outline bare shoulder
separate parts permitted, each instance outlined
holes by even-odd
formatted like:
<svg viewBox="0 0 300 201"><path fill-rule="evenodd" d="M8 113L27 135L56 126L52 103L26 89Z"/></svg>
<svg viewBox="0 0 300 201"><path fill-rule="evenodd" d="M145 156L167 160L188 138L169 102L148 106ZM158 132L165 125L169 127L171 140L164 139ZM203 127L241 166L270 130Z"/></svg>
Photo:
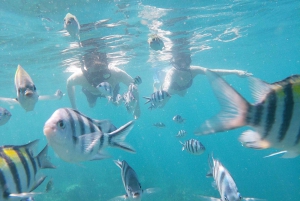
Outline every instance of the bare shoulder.
<svg viewBox="0 0 300 201"><path fill-rule="evenodd" d="M75 72L68 78L67 83L70 84L81 84L86 81L86 80L82 72L80 71L76 72Z"/></svg>

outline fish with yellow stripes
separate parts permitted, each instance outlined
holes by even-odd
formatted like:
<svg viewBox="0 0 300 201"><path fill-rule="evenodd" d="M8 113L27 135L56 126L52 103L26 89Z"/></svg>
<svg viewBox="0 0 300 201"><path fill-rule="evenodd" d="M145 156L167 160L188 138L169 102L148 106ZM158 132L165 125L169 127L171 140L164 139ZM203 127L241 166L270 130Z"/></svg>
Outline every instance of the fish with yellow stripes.
<svg viewBox="0 0 300 201"><path fill-rule="evenodd" d="M212 87L222 108L221 112L214 117L208 120L200 127L195 132L196 135L202 135L225 131L245 126L251 126L254 130L246 130L239 138L240 142L246 147L256 149L260 149L275 148L283 151L268 156L272 156L280 153L284 153L283 158L292 158L300 155L300 123L299 119L300 115L300 75L294 75L280 81L270 84L253 77L249 77L254 97L258 101L254 104L250 104L234 89L222 78L211 71L207 71L206 73Z"/></svg>
<svg viewBox="0 0 300 201"><path fill-rule="evenodd" d="M34 190L45 180L46 176L37 177L37 173L40 169L49 168L55 168L47 158L47 154L48 146L46 145L42 151L36 156L33 155L33 149L38 142L38 140L36 140L27 144L19 146L7 145L0 147L0 200L18 200L28 198L33 196L38 193L31 192Z"/></svg>

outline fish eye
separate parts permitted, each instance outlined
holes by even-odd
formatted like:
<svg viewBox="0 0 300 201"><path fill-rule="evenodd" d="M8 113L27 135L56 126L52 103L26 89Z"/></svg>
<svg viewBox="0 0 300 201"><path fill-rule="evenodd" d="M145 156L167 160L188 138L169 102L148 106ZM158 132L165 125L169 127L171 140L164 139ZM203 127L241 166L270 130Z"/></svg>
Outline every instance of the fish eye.
<svg viewBox="0 0 300 201"><path fill-rule="evenodd" d="M226 196L224 197L225 201L228 201L228 198Z"/></svg>
<svg viewBox="0 0 300 201"><path fill-rule="evenodd" d="M66 128L65 127L65 124L63 120L59 120L57 123L57 126L62 129Z"/></svg>

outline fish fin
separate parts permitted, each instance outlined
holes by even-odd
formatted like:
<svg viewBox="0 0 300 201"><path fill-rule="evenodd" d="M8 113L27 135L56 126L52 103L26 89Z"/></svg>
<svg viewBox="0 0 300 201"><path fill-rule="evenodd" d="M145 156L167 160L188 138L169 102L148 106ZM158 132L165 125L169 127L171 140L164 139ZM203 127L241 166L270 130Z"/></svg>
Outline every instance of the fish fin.
<svg viewBox="0 0 300 201"><path fill-rule="evenodd" d="M243 201L266 201L266 199L252 198L242 198Z"/></svg>
<svg viewBox="0 0 300 201"><path fill-rule="evenodd" d="M98 153L94 155L89 159L92 160L100 160L110 158L111 156L102 152L98 152Z"/></svg>
<svg viewBox="0 0 300 201"><path fill-rule="evenodd" d="M216 115L210 119L205 121L205 123L200 126L195 132L196 135L202 135L220 132L237 128L246 125L246 117L248 109L251 105L234 89L221 77L217 74L207 70L206 74L212 87L215 94L221 106L221 112Z"/></svg>
<svg viewBox="0 0 300 201"><path fill-rule="evenodd" d="M31 187L30 192L34 191L37 187L43 183L46 178L46 176L43 176L37 180L34 184L32 188Z"/></svg>
<svg viewBox="0 0 300 201"><path fill-rule="evenodd" d="M114 131L117 130L116 126L113 125L110 121L111 120L97 120L93 119L93 121L103 133L109 133Z"/></svg>
<svg viewBox="0 0 300 201"><path fill-rule="evenodd" d="M122 201L127 200L128 196L126 195L120 195L122 196L118 196L113 198L107 201Z"/></svg>
<svg viewBox="0 0 300 201"><path fill-rule="evenodd" d="M157 193L162 190L159 188L148 188L144 190L143 189L143 194L148 194Z"/></svg>
<svg viewBox="0 0 300 201"><path fill-rule="evenodd" d="M295 152L285 150L283 151L277 152L266 156L263 158L266 158L274 156L281 154L283 154L281 158L294 158L298 156L300 154Z"/></svg>
<svg viewBox="0 0 300 201"><path fill-rule="evenodd" d="M49 160L48 155L47 157L48 146L47 144L44 148L36 157L38 161L39 167L43 169L48 168L56 168Z"/></svg>
<svg viewBox="0 0 300 201"><path fill-rule="evenodd" d="M265 99L266 95L272 90L272 85L261 80L257 78L253 77L249 77L250 87L253 96L256 101L256 102L260 102Z"/></svg>
<svg viewBox="0 0 300 201"><path fill-rule="evenodd" d="M185 149L184 147L184 143L181 142L181 141L179 141L182 146L182 151L186 150Z"/></svg>
<svg viewBox="0 0 300 201"><path fill-rule="evenodd" d="M122 162L119 160L113 160L116 165L120 168L122 168Z"/></svg>
<svg viewBox="0 0 300 201"><path fill-rule="evenodd" d="M90 153L93 149L99 142L100 137L103 135L102 132L94 132L96 133L91 133L82 135L78 137L77 138L78 143L80 143L84 148L84 153L87 154L85 153Z"/></svg>
<svg viewBox="0 0 300 201"><path fill-rule="evenodd" d="M217 186L216 182L214 181L213 180L211 184L214 189L218 189Z"/></svg>
<svg viewBox="0 0 300 201"><path fill-rule="evenodd" d="M219 198L209 197L207 196L198 195L197 197L202 201L223 201Z"/></svg>
<svg viewBox="0 0 300 201"><path fill-rule="evenodd" d="M38 139L36 140L35 140L27 144L20 146L23 147L24 147L29 150L29 151L32 155L33 157L33 151L36 150L38 142L39 142L39 139Z"/></svg>
<svg viewBox="0 0 300 201"><path fill-rule="evenodd" d="M132 128L133 128L134 122L135 121L130 121L116 130L110 133L109 134L109 145L113 147L117 147L127 151L135 153L135 150L133 149L128 145L124 142L124 141L126 137L129 133Z"/></svg>
<svg viewBox="0 0 300 201"><path fill-rule="evenodd" d="M144 103L146 104L150 102L151 100L151 98L149 97L142 97L145 98L147 101Z"/></svg>
<svg viewBox="0 0 300 201"><path fill-rule="evenodd" d="M261 139L261 138L260 134L256 132L251 130L247 130L239 137L239 141L241 142L243 146L254 149L266 149L270 147L271 146L269 142L265 140Z"/></svg>

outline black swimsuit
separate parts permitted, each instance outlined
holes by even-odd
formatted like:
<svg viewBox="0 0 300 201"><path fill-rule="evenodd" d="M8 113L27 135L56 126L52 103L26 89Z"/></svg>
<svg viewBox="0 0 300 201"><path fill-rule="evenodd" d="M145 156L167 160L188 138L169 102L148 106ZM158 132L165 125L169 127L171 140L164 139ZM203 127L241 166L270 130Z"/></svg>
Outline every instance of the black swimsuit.
<svg viewBox="0 0 300 201"><path fill-rule="evenodd" d="M177 80L173 81L170 85L170 88L177 91L182 91L187 89L192 86L193 82L193 79L192 74L190 69L180 69L173 67L177 70L182 71L189 71L191 76L191 78L189 82L185 85L182 86L178 85L179 84L175 81Z"/></svg>

